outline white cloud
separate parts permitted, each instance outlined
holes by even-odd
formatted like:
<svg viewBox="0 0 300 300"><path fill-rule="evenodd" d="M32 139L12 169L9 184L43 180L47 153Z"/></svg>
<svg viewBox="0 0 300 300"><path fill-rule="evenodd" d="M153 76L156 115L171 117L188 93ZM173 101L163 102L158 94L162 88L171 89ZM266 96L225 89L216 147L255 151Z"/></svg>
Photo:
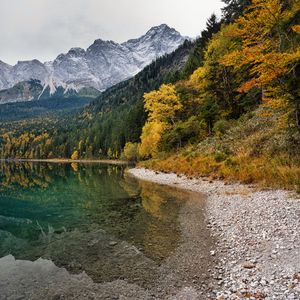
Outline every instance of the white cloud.
<svg viewBox="0 0 300 300"><path fill-rule="evenodd" d="M68 51L71 47L78 46L86 48L97 38L107 39L122 42L132 38L138 37L146 32L150 27L165 23L175 28L183 34L193 37L199 34L205 27L206 19L214 12L220 15L221 0L151 0L29 0L0 0L0 60L12 63L21 60L36 58L42 61L54 59L59 53Z"/></svg>

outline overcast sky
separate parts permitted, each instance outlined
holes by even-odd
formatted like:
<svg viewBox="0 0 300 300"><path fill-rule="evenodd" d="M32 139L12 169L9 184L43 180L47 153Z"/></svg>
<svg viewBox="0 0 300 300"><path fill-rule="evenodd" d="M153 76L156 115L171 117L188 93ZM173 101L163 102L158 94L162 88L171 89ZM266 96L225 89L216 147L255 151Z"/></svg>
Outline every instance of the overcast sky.
<svg viewBox="0 0 300 300"><path fill-rule="evenodd" d="M200 31L205 28L206 19L214 12L220 16L220 9L223 5L221 0L0 0L0 60L13 64L20 60L24 60L36 58L42 61L53 60L59 53L66 52L72 47L79 47L86 48L97 38L119 42L123 42L129 39L138 37L145 33L151 27L165 23L178 30L181 34L193 37L199 35Z"/></svg>

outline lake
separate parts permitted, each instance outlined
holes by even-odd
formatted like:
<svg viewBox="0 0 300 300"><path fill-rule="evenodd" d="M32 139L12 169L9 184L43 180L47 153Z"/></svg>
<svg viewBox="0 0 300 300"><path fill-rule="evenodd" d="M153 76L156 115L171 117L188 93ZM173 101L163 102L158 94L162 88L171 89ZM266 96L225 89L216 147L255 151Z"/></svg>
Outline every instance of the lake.
<svg viewBox="0 0 300 300"><path fill-rule="evenodd" d="M33 262L41 257L50 261L60 268L64 268L71 274L78 274L85 272L95 283L111 282L117 280L125 280L130 283L134 283L146 289L150 288L162 277L162 266L184 243L183 232L179 217L190 195L181 191L134 179L126 174L124 166L104 164L79 164L15 162L0 162L0 257L11 255L16 259Z"/></svg>

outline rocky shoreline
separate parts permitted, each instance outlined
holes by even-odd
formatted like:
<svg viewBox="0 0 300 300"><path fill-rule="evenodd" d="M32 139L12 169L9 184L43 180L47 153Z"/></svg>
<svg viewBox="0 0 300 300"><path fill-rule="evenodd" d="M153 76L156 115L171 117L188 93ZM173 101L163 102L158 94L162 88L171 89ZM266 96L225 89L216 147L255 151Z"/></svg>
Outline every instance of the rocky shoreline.
<svg viewBox="0 0 300 300"><path fill-rule="evenodd" d="M190 191L203 193L207 195L206 213L207 225L217 242L214 249L209 253L218 262L209 275L217 284L206 294L207 299L264 299L268 300L275 299L281 300L300 299L300 198L291 192L279 190L272 190L260 191L254 187L237 184L227 184L221 181L210 181L206 179L189 179L185 177L180 177L175 174L166 174L144 169L135 168L127 171L132 175L140 179L184 189ZM199 295L199 299L203 299L203 295Z"/></svg>

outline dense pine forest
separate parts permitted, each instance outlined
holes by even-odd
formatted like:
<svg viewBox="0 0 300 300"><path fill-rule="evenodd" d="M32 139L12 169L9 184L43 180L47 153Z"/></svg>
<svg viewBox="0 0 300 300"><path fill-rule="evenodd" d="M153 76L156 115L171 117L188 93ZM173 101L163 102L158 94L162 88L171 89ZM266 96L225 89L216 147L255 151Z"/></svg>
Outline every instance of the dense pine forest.
<svg viewBox="0 0 300 300"><path fill-rule="evenodd" d="M47 118L35 118L1 124L0 154L2 158L118 158L146 161L142 164L161 170L183 173L193 176L209 175L215 178L231 179L249 183L258 182L269 185L300 189L300 24L300 2L295 0L223 0L225 6L220 21L214 14L208 19L206 28L195 41L187 41L174 52L156 60L133 78L108 89L79 113L51 116Z"/></svg>

